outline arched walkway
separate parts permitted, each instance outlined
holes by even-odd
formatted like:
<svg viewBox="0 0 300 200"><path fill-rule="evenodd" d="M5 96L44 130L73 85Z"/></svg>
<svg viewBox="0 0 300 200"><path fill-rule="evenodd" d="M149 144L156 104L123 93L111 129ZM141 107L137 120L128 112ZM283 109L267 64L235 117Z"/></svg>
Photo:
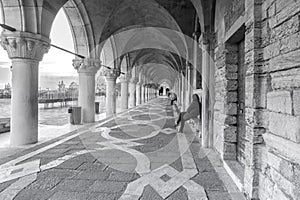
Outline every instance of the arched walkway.
<svg viewBox="0 0 300 200"><path fill-rule="evenodd" d="M189 131L185 130L185 135L178 133L172 135L178 144L177 149L181 154L181 170L167 166L162 174L151 167L151 161L144 154L165 146L175 130L168 122L172 110L166 107L164 99L158 98L158 90L162 86L177 94L177 105L181 111L187 111L193 94L198 94L201 98L201 115L194 119L196 124L201 124L201 134L195 134L197 143L191 143L190 147L196 146L200 152L210 152L218 154L225 169L235 183L234 187L224 189L223 184L216 194L216 200L222 192L234 199L235 185L249 199L299 199L300 149L300 108L299 32L300 1L282 0L92 0L87 1L79 0L0 0L1 31L1 45L7 52L12 62L12 101L11 146L29 145L38 142L38 115L37 104L39 65L51 45L50 34L53 21L59 10L63 8L68 18L73 36L76 56L72 63L78 73L79 83L79 105L81 109L81 124L86 127L73 134L75 141L60 140L57 144L67 145L53 151L71 152L60 159L52 162L28 160L30 167L14 161L10 167L12 177L24 172L23 168L30 172L29 179L18 178L15 183L3 182L3 188L23 188L18 185L31 185L31 181L39 177L39 171L58 166L79 154L94 153L99 151L117 149L119 153L125 150L127 156L125 161L120 158L120 163L115 163L114 153L110 153L111 165L119 164L125 168L132 169L139 175L133 180L110 185L102 175L97 175L98 182L92 183L94 189L99 188L109 193L111 188L120 189L119 197L126 199L143 198L148 199L148 193L158 195L162 198L171 198L178 193L187 195L178 199L204 194L199 185L205 189L205 195L212 199L210 188L205 186L206 181L210 181L206 173L212 176L217 184L222 176L226 176L218 159L210 160L210 153L203 155L213 167L212 173L197 168L197 157L189 147L184 153L181 148L188 141ZM98 72L106 80L106 111L107 123L95 126L95 77ZM94 145L93 137L85 139L92 147L78 152L76 137L90 134L102 143ZM74 184L77 192L89 185L85 180L78 179L57 183L68 190L68 186ZM121 104L124 114L116 115L116 85L119 81L121 85ZM162 139L156 131L157 125L152 116L168 127L158 129L166 133ZM124 133L123 129L141 139L137 141L130 135ZM198 174L202 183L194 186ZM76 163L70 167L75 167L74 178L78 174ZM54 195L71 195L61 192ZM115 129L109 134L110 129L118 125ZM219 173L218 177L214 177L214 172ZM51 157L54 153L50 153L45 156ZM139 163L139 159L144 160L143 164ZM162 159L158 154L155 159ZM162 118L162 110L166 111ZM171 181L172 187L168 187ZM184 171L186 165L188 170Z"/></svg>
<svg viewBox="0 0 300 200"><path fill-rule="evenodd" d="M7 162L0 162L0 189L0 197L8 199L30 199L34 198L45 199L87 199L91 198L98 199L169 199L223 199L227 198L242 199L243 195L238 192L237 188L233 189L231 180L218 160L216 164L217 155L211 151L200 150L199 138L194 134L188 125L185 129L185 133L178 133L174 128L174 118L178 115L169 104L168 98L158 98L107 120L88 126L83 130L69 134L57 140L43 145L38 148L30 148L26 152L15 155Z"/></svg>

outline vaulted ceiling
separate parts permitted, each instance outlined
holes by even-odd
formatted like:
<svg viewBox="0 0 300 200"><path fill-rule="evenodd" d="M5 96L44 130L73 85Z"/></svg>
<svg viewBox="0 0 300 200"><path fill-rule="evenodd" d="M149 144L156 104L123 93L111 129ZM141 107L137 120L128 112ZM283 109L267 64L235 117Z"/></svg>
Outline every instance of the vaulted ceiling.
<svg viewBox="0 0 300 200"><path fill-rule="evenodd" d="M3 17L4 23L14 27L18 30L39 34L48 38L51 30L52 23L59 9L63 7L69 21L73 36L76 52L87 57L95 58L99 58L101 50L107 41L112 42L113 50L116 58L119 58L126 54L131 54L131 64L142 65L144 69L151 66L151 76L163 78L161 74L167 76L175 71L183 70L187 62L191 60L193 38L193 33L195 30L195 18L199 24L199 30L205 31L212 28L211 24L214 19L213 9L215 0L24 0L20 2L19 0L0 0L0 13ZM154 67L154 65L159 66L164 68ZM158 73L163 70L166 73ZM153 72L154 69L159 72Z"/></svg>

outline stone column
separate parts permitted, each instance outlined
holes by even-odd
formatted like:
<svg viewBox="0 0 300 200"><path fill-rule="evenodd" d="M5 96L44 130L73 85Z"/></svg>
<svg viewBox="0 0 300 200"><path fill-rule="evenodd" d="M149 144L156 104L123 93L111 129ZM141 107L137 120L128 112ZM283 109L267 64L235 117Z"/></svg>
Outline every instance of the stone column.
<svg viewBox="0 0 300 200"><path fill-rule="evenodd" d="M132 108L136 106L136 85L137 81L136 78L132 78L131 80L130 78L129 87L129 108Z"/></svg>
<svg viewBox="0 0 300 200"><path fill-rule="evenodd" d="M187 90L188 96L187 101L188 99L188 105L190 104L192 100L193 88L192 86L193 82L193 67L190 65L188 65L187 71L188 75L187 84L188 84L187 86L188 92Z"/></svg>
<svg viewBox="0 0 300 200"><path fill-rule="evenodd" d="M95 122L95 75L100 68L100 60L84 59L77 59L73 60L73 62L74 67L77 71L79 75L79 96L78 101L80 107L81 105L82 117L82 122L85 123L90 123Z"/></svg>
<svg viewBox="0 0 300 200"><path fill-rule="evenodd" d="M148 102L149 99L148 96L149 98L148 93L148 87L146 85L145 90L145 102Z"/></svg>
<svg viewBox="0 0 300 200"><path fill-rule="evenodd" d="M202 85L203 89L202 98L202 147L207 148L212 147L212 141L210 141L212 138L212 130L209 128L211 125L210 121L213 110L212 111L211 105L210 92L210 81L211 55L210 57L211 49L211 44L210 44L213 40L213 34L209 33L204 33L202 37L203 43L203 48L202 57L203 55L202 74L203 78L202 79Z"/></svg>
<svg viewBox="0 0 300 200"><path fill-rule="evenodd" d="M182 74L182 80L181 84L182 82L181 89L182 97L182 101L181 106L182 104L181 111L186 111L186 106L185 108L186 104L186 93L185 88L186 82L185 78L186 79L183 73Z"/></svg>
<svg viewBox="0 0 300 200"><path fill-rule="evenodd" d="M141 85L141 102L144 103L145 103L145 87L142 83Z"/></svg>
<svg viewBox="0 0 300 200"><path fill-rule="evenodd" d="M121 75L120 79L121 85L121 110L123 111L127 109L128 109L128 79L127 75Z"/></svg>
<svg viewBox="0 0 300 200"><path fill-rule="evenodd" d="M142 85L139 81L136 85L136 105L140 105L141 103L141 85Z"/></svg>
<svg viewBox="0 0 300 200"><path fill-rule="evenodd" d="M106 117L110 117L114 115L116 112L116 80L119 75L120 75L120 71L117 69L111 69L103 68L101 72L101 75L105 77L106 83Z"/></svg>
<svg viewBox="0 0 300 200"><path fill-rule="evenodd" d="M168 95L166 93L166 86L163 86L163 96L164 96Z"/></svg>
<svg viewBox="0 0 300 200"><path fill-rule="evenodd" d="M12 61L12 88L11 111L11 123L10 144L13 146L23 145L35 143L38 141L38 87L39 71L38 67L39 63L43 58L43 55L48 52L50 41L48 38L44 38L40 35L23 32L15 32L9 34L3 33L1 39L1 45L7 52L9 57Z"/></svg>

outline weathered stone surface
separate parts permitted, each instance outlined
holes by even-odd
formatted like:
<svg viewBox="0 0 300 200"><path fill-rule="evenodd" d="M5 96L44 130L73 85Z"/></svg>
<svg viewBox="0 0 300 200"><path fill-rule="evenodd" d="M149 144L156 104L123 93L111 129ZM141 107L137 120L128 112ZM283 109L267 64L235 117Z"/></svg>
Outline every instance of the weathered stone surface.
<svg viewBox="0 0 300 200"><path fill-rule="evenodd" d="M289 91L272 91L274 92L269 92L267 95L267 108L272 111L289 114L292 114L292 101L291 92Z"/></svg>
<svg viewBox="0 0 300 200"><path fill-rule="evenodd" d="M238 98L237 100L237 92L228 92L226 95L226 99L228 103L237 102Z"/></svg>
<svg viewBox="0 0 300 200"><path fill-rule="evenodd" d="M225 111L227 115L236 115L237 113L237 104L235 103L230 103L226 105L225 106Z"/></svg>
<svg viewBox="0 0 300 200"><path fill-rule="evenodd" d="M237 127L235 126L229 126L225 128L224 131L224 141L229 142L236 142L237 140Z"/></svg>
<svg viewBox="0 0 300 200"><path fill-rule="evenodd" d="M234 64L226 64L226 71L232 73L236 73L238 70L238 65Z"/></svg>
<svg viewBox="0 0 300 200"><path fill-rule="evenodd" d="M221 155L223 159L228 160L236 160L236 144L234 143L224 142L223 145L223 152L222 152L223 154Z"/></svg>
<svg viewBox="0 0 300 200"><path fill-rule="evenodd" d="M229 125L233 125L237 123L237 119L236 116L233 116L227 115L225 119L225 124Z"/></svg>
<svg viewBox="0 0 300 200"><path fill-rule="evenodd" d="M288 69L299 66L300 58L300 51L299 49L276 57L275 58L270 60L269 63L269 69L267 69L271 72L275 72L279 70L283 70L285 69L288 71L277 72L278 74L279 72L278 76L283 76L291 74L294 74L297 69L293 69L290 71L289 72ZM276 74L273 77L273 73L272 75L272 79Z"/></svg>
<svg viewBox="0 0 300 200"><path fill-rule="evenodd" d="M245 118L248 126L249 125L251 127L268 127L269 120L268 122L269 115L269 112L267 112L263 109L256 109L246 108L245 111L246 109Z"/></svg>
<svg viewBox="0 0 300 200"><path fill-rule="evenodd" d="M276 135L277 135L295 142L300 143L300 117L295 117L290 115L286 115L272 112L270 112L269 117L269 131Z"/></svg>
<svg viewBox="0 0 300 200"><path fill-rule="evenodd" d="M294 90L293 93L293 114L299 116L300 116L300 90Z"/></svg>
<svg viewBox="0 0 300 200"><path fill-rule="evenodd" d="M291 182L294 178L294 167L293 163L286 158L282 157L284 156L279 155L279 152L277 152L271 151L273 152L268 152L267 157L267 163L277 171L283 175L281 176L283 176L289 180L291 180Z"/></svg>
<svg viewBox="0 0 300 200"><path fill-rule="evenodd" d="M236 73L226 73L225 77L229 80L236 80L238 78L238 74Z"/></svg>
<svg viewBox="0 0 300 200"><path fill-rule="evenodd" d="M237 91L238 85L237 81L229 80L231 81L228 81L226 86L226 90L231 91L235 91L236 89Z"/></svg>

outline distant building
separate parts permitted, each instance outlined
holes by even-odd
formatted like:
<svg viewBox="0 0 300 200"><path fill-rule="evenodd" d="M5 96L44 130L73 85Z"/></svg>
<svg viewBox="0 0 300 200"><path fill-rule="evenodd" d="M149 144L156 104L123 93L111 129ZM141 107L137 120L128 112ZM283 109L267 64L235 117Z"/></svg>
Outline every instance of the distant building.
<svg viewBox="0 0 300 200"><path fill-rule="evenodd" d="M9 83L5 85L4 89L0 89L0 98L11 98L11 87Z"/></svg>

